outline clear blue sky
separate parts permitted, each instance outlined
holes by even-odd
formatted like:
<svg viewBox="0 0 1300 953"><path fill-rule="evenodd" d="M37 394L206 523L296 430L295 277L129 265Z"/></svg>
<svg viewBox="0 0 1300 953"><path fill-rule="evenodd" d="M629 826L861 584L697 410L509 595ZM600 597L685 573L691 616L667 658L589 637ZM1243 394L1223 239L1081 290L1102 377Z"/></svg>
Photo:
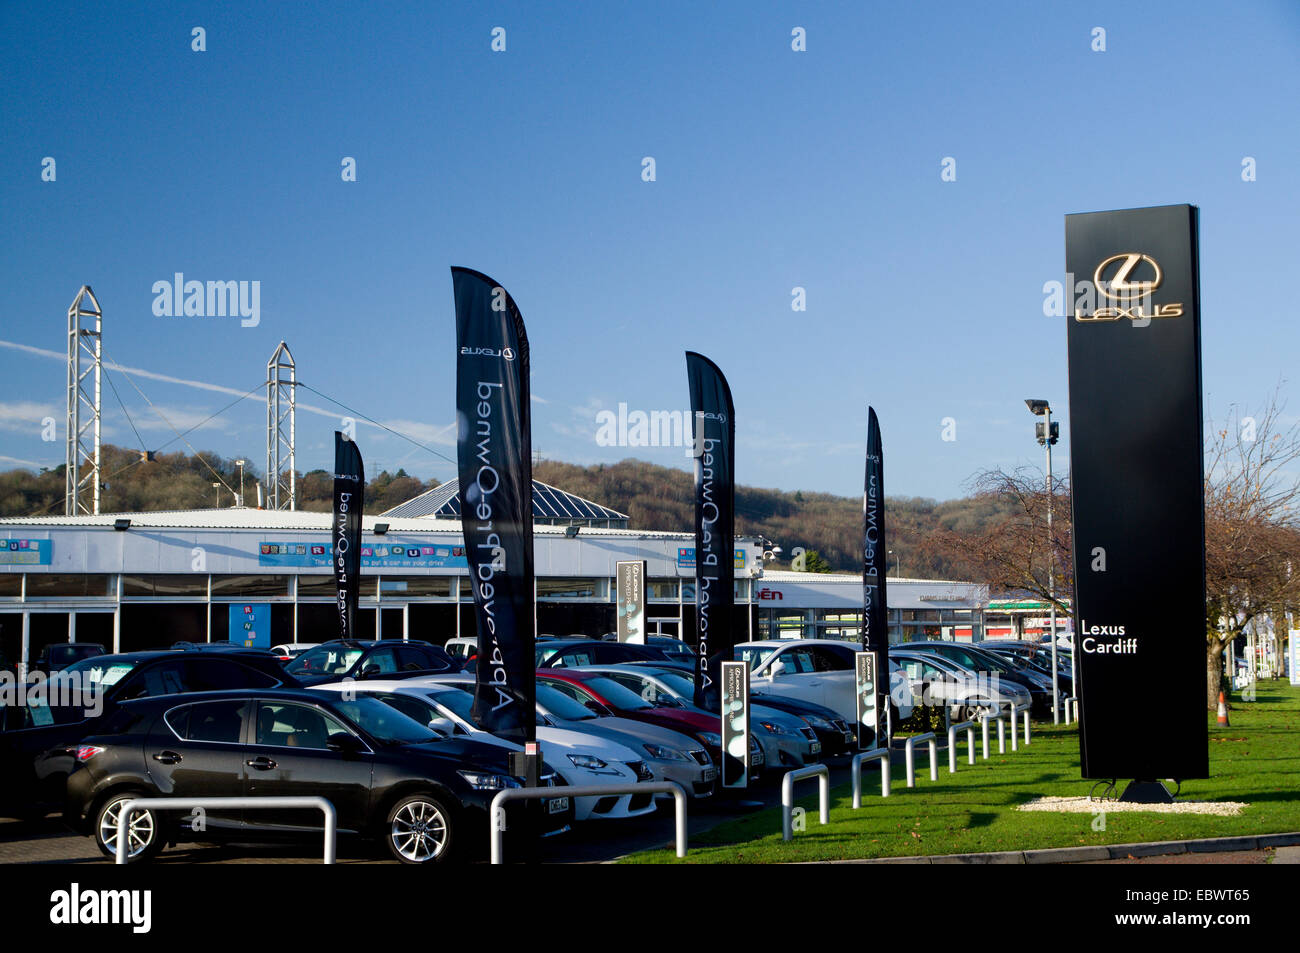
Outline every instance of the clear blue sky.
<svg viewBox="0 0 1300 953"><path fill-rule="evenodd" d="M889 494L958 497L978 468L1041 463L1024 397L1051 399L1068 445L1065 321L1043 317L1043 282L1062 278L1065 213L1189 201L1201 207L1205 408L1220 418L1231 403L1257 408L1290 373L1300 341L1294 294L1300 192L1300 3L1256 3L450 4L142 4L4 5L0 28L0 467L60 464L64 445L41 441L41 418L64 416L65 312L80 284L91 283L105 308L108 358L130 367L245 392L256 385L277 342L290 343L302 381L454 458L454 329L449 265L471 266L502 281L522 307L533 347L534 446L549 458L585 463L633 456L680 467L681 449L601 447L595 441L598 410L686 407L685 349L707 353L728 373L738 412L738 480L749 485L860 494L867 403L881 414ZM152 285L180 271L189 279L260 281L261 324L244 329L236 318L154 316ZM187 436L194 447L265 461L261 393ZM363 425L357 433L368 466L448 479L453 465L410 443ZM184 430L233 399L226 393L131 375L152 402ZM306 391L298 422L300 470L331 466L338 407ZM147 446L186 449L119 373L111 375ZM106 384L105 440L139 446ZM356 157L357 182L341 181L342 157ZM943 157L956 159L956 182L940 181ZM206 29L206 52L190 50L194 26ZM657 181L641 181L644 156L655 157ZM791 311L794 287L806 288L807 311ZM793 28L805 28L807 52L791 51ZM1091 50L1093 27L1106 29L1106 52ZM1241 181L1245 156L1256 159L1257 181ZM506 52L490 50L496 26L506 28ZM56 181L41 181L45 156L55 158ZM956 441L940 439L946 417L956 420Z"/></svg>

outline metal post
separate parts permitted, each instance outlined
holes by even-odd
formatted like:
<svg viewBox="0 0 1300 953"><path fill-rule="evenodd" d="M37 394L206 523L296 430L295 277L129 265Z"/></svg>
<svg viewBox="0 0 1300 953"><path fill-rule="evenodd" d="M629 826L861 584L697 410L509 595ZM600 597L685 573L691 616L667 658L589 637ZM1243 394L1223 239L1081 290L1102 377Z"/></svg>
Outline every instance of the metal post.
<svg viewBox="0 0 1300 953"><path fill-rule="evenodd" d="M1003 718L999 717L997 720L999 753L1004 754L1006 750L1005 743L1005 724Z"/></svg>
<svg viewBox="0 0 1300 953"><path fill-rule="evenodd" d="M502 835L505 825L494 820L504 816L504 806L508 801L558 797L580 798L585 797L602 797L614 794L671 794L675 802L675 845L677 858L685 857L687 852L687 823L686 796L682 787L674 782L663 781L659 782L644 782L622 786L571 786L561 785L550 787L501 789L492 799L489 810L490 862L494 865L503 863Z"/></svg>
<svg viewBox="0 0 1300 953"><path fill-rule="evenodd" d="M819 820L822 825L829 824L829 767L824 764L818 764L787 772L782 781L782 825L783 841L790 841L793 836L792 823L793 805L793 785L795 781L814 776L818 778L819 808Z"/></svg>
<svg viewBox="0 0 1300 953"><path fill-rule="evenodd" d="M1059 708L1058 666L1056 620L1056 606L1054 590L1054 541L1052 533L1054 492L1052 469L1052 452L1051 414L1050 407L1045 410L1044 419L1046 427L1045 441L1047 468L1047 518L1048 540L1049 578L1050 633L1053 701L1052 706L1054 724L1059 724L1060 715Z"/></svg>
<svg viewBox="0 0 1300 953"><path fill-rule="evenodd" d="M122 865L128 863L128 845L127 835L129 820L136 811L142 808L171 809L236 809L245 810L283 808L321 809L324 820L324 832L323 863L333 865L336 861L337 817L333 804L326 798L315 796L299 797L134 798L121 805L118 818L115 864Z"/></svg>
<svg viewBox="0 0 1300 953"><path fill-rule="evenodd" d="M868 751L859 753L853 756L851 763L851 774L853 794L853 808L858 810L861 806L861 792L862 786L861 767L864 762L870 760L880 761L881 783L881 797L889 797L891 789L891 770L890 753L888 749L875 748Z"/></svg>
<svg viewBox="0 0 1300 953"><path fill-rule="evenodd" d="M968 764L974 764L974 724L970 720L950 725L947 733L948 745L948 761L950 773L956 773L956 740L957 732L963 730L967 733L968 755Z"/></svg>
<svg viewBox="0 0 1300 953"><path fill-rule="evenodd" d="M920 741L926 741L929 747L930 777L932 781L938 781L937 766L937 743L934 733L926 733L909 737L905 743L905 761L907 776L907 787L915 787L914 752L914 745Z"/></svg>

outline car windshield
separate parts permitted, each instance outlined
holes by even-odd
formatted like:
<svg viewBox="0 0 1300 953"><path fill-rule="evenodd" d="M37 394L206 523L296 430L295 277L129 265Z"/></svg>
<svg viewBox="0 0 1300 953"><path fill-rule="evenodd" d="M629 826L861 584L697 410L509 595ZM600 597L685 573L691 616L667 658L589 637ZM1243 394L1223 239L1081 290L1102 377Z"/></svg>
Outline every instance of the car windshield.
<svg viewBox="0 0 1300 953"><path fill-rule="evenodd" d="M686 676L675 673L661 673L658 677L660 681L672 691L678 697L688 701L694 697L694 682Z"/></svg>
<svg viewBox="0 0 1300 953"><path fill-rule="evenodd" d="M339 646L319 646L301 655L285 668L292 675L342 675L350 671L364 653L362 648L347 648Z"/></svg>
<svg viewBox="0 0 1300 953"><path fill-rule="evenodd" d="M359 696L350 701L332 700L336 709L383 746L401 746L426 743L439 740L439 735L388 705L372 697Z"/></svg>
<svg viewBox="0 0 1300 953"><path fill-rule="evenodd" d="M136 667L136 662L124 660L105 661L105 656L98 656L78 661L64 669L64 673L81 673L83 691L91 685L96 685L106 688L113 686Z"/></svg>
<svg viewBox="0 0 1300 953"><path fill-rule="evenodd" d="M604 698L612 708L626 710L643 710L656 707L647 702L636 693L629 689L606 677L593 677L582 684Z"/></svg>
<svg viewBox="0 0 1300 953"><path fill-rule="evenodd" d="M452 711L455 715L471 725L476 724L472 716L474 698L472 692L457 689L436 692L430 696L435 702Z"/></svg>
<svg viewBox="0 0 1300 953"><path fill-rule="evenodd" d="M594 719L598 716L580 703L554 688L543 684L539 682L536 687L537 701L549 714L560 720L581 721Z"/></svg>
<svg viewBox="0 0 1300 953"><path fill-rule="evenodd" d="M770 647L747 646L735 648L735 660L746 662L752 671L757 669L776 651L776 647Z"/></svg>

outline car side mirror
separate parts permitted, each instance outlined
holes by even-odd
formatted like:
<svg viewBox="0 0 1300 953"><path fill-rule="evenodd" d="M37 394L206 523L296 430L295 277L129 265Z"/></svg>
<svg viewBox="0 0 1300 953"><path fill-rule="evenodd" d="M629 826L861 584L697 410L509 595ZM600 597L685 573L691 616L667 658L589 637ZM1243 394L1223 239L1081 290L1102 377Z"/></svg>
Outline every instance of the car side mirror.
<svg viewBox="0 0 1300 953"><path fill-rule="evenodd" d="M451 737L455 732L455 724L450 718L439 716L430 719L427 724L427 728L444 737Z"/></svg>
<svg viewBox="0 0 1300 953"><path fill-rule="evenodd" d="M778 659L770 666L766 677L770 679L785 672L786 668L784 661Z"/></svg>
<svg viewBox="0 0 1300 953"><path fill-rule="evenodd" d="M356 754L362 750L362 744L360 740L350 733L344 732L336 732L328 737L326 745L329 750L345 754Z"/></svg>
<svg viewBox="0 0 1300 953"><path fill-rule="evenodd" d="M381 670L379 664L371 663L363 666L360 675L361 678L369 678L381 674Z"/></svg>

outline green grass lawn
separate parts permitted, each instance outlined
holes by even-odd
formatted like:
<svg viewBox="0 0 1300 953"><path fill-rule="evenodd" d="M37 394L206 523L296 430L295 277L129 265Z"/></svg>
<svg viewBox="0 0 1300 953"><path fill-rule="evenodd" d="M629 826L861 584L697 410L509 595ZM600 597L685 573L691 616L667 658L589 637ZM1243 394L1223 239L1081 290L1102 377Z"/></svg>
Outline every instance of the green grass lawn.
<svg viewBox="0 0 1300 953"><path fill-rule="evenodd" d="M1235 701L1229 728L1218 728L1214 714L1208 714L1210 779L1185 781L1179 799L1240 801L1250 804L1239 817L1113 813L1104 817L1104 830L1094 830L1095 815L1018 812L1013 807L1039 796L1086 796L1092 784L1080 778L1077 734L1073 727L1034 726L1031 745L977 762L974 768L966 764L964 743L960 746L957 774L948 774L946 752L940 751L939 782L929 781L926 756L918 750L917 788L906 789L901 765L894 765L892 793L886 800L879 797L879 778L874 770L863 771L863 808L853 811L849 785L832 789L831 824L818 824L815 780L799 782L797 803L805 809L806 829L783 844L779 807L727 822L691 840L688 858L679 862L669 850L645 851L625 859L629 862L668 863L770 863L1031 849L1300 831L1300 690L1280 682L1261 683L1254 702ZM1149 744L1159 745L1159 717L1151 716Z"/></svg>

